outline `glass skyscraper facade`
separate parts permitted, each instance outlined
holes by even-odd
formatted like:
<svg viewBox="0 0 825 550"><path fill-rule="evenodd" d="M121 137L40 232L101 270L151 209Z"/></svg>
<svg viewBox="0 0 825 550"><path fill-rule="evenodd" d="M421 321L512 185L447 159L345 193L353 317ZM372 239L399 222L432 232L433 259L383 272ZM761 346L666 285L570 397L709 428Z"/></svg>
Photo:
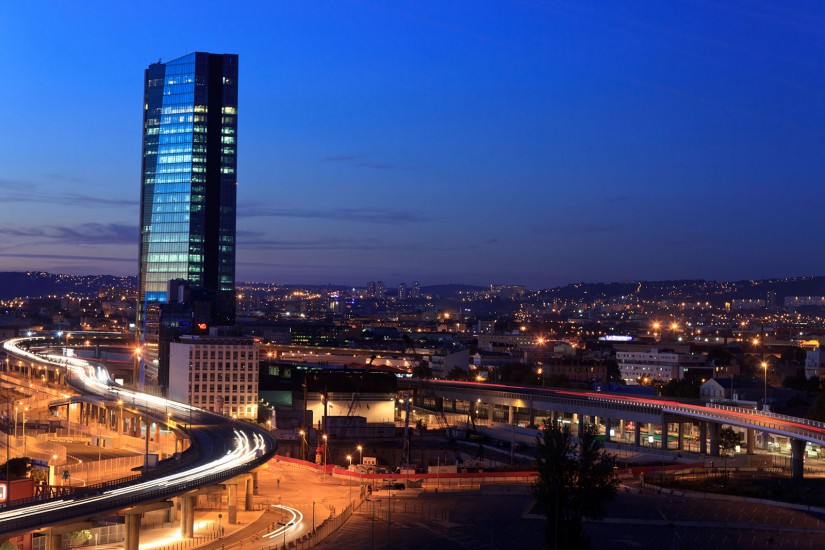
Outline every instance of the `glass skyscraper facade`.
<svg viewBox="0 0 825 550"><path fill-rule="evenodd" d="M168 62L151 64L145 72L141 206L139 256L139 292L138 327L146 347L147 379L157 379L152 367L152 347L156 349L161 305L168 302L168 284L170 280L184 279L209 297L212 304L211 325L233 325L235 313L235 256L237 165L237 106L238 56L234 54L215 54L196 52Z"/></svg>

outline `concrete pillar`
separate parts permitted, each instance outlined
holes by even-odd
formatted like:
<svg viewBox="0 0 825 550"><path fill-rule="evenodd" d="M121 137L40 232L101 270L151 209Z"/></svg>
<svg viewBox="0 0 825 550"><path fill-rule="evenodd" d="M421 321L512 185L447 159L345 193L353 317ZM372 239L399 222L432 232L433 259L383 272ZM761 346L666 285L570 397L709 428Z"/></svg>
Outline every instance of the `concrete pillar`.
<svg viewBox="0 0 825 550"><path fill-rule="evenodd" d="M794 439L789 440L791 444L792 464L792 479L796 481L800 481L803 479L804 467L804 455L806 443L804 440Z"/></svg>
<svg viewBox="0 0 825 550"><path fill-rule="evenodd" d="M534 426L535 422L535 409L534 409L532 400L530 400L528 404L529 410L529 426Z"/></svg>
<svg viewBox="0 0 825 550"><path fill-rule="evenodd" d="M667 417L664 413L662 416L661 429L661 447L664 451L669 449L669 440L668 436L669 432L669 426Z"/></svg>
<svg viewBox="0 0 825 550"><path fill-rule="evenodd" d="M139 550L140 514L126 514L125 519L125 541L124 550Z"/></svg>
<svg viewBox="0 0 825 550"><path fill-rule="evenodd" d="M755 430L752 428L746 428L746 444L747 454L751 455L755 454Z"/></svg>
<svg viewBox="0 0 825 550"><path fill-rule="evenodd" d="M251 511L254 509L253 494L253 480L252 476L247 476L245 484L246 493L245 498L245 511Z"/></svg>
<svg viewBox="0 0 825 550"><path fill-rule="evenodd" d="M719 434L720 428L720 424L713 422L708 422L709 439L710 447L709 452L710 456L716 457L720 456Z"/></svg>
<svg viewBox="0 0 825 550"><path fill-rule="evenodd" d="M237 493L238 489L237 484L227 484L228 492L228 524L237 524Z"/></svg>
<svg viewBox="0 0 825 550"><path fill-rule="evenodd" d="M196 497L192 496L185 496L180 497L181 509L181 533L184 538L193 538L194 534L194 513Z"/></svg>
<svg viewBox="0 0 825 550"><path fill-rule="evenodd" d="M635 427L634 436L634 443L636 447L640 447L641 445L641 440L640 423L638 422L634 422L634 429Z"/></svg>
<svg viewBox="0 0 825 550"><path fill-rule="evenodd" d="M551 411L551 415L552 423L553 425L558 426L559 416L560 416L558 411Z"/></svg>
<svg viewBox="0 0 825 550"><path fill-rule="evenodd" d="M508 413L508 424L511 425L514 423L514 416L515 418L514 411L514 407L508 405L507 407Z"/></svg>
<svg viewBox="0 0 825 550"><path fill-rule="evenodd" d="M62 535L58 534L52 534L50 533L46 535L46 550L62 550Z"/></svg>
<svg viewBox="0 0 825 550"><path fill-rule="evenodd" d="M625 423L623 419L619 419L618 422L618 431L617 433L621 441L624 439Z"/></svg>
<svg viewBox="0 0 825 550"><path fill-rule="evenodd" d="M604 424L605 436L605 441L609 443L612 439L611 434L611 423L612 423L610 418L607 418L603 419Z"/></svg>
<svg viewBox="0 0 825 550"><path fill-rule="evenodd" d="M167 519L171 524L177 520L177 506L179 501L179 497L174 497L170 499L171 505L168 511L167 515Z"/></svg>
<svg viewBox="0 0 825 550"><path fill-rule="evenodd" d="M684 450L684 423L680 420L682 419L678 419L677 426L677 449L680 451Z"/></svg>
<svg viewBox="0 0 825 550"><path fill-rule="evenodd" d="M258 495L259 493L258 480L258 472L256 471L257 472L252 472L253 494L254 495Z"/></svg>
<svg viewBox="0 0 825 550"><path fill-rule="evenodd" d="M699 424L699 434L700 450L700 454L707 455L707 423L702 420Z"/></svg>
<svg viewBox="0 0 825 550"><path fill-rule="evenodd" d="M487 409L488 421L488 425L492 425L494 421L495 404L489 404Z"/></svg>

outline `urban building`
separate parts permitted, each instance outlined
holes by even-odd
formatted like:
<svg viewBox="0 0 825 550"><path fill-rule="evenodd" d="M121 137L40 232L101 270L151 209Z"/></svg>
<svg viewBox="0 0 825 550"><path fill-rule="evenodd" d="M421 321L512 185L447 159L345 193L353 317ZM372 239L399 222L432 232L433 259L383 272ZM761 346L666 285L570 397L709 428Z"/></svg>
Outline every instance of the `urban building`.
<svg viewBox="0 0 825 550"><path fill-rule="evenodd" d="M168 398L189 403L203 409L239 418L257 420L258 409L259 348L253 339L226 337L183 335L170 344Z"/></svg>
<svg viewBox="0 0 825 550"><path fill-rule="evenodd" d="M145 72L144 91L143 146L140 225L137 329L144 344L144 364L141 368L140 381L157 382L159 328L161 323L160 305L168 302L168 282L180 278L207 296L210 303L209 325L233 325L235 315L235 260L237 161L236 153L238 64L238 55L196 52L168 62L151 64Z"/></svg>
<svg viewBox="0 0 825 550"><path fill-rule="evenodd" d="M408 298L408 289L406 283L401 282L403 283L399 283L398 288L398 300L402 301L406 301Z"/></svg>
<svg viewBox="0 0 825 550"><path fill-rule="evenodd" d="M682 379L691 369L705 371L708 378L713 375L713 367L708 365L705 356L700 354L680 353L669 350L650 349L646 351L616 351L616 360L619 366L622 378L629 384L660 382L666 383L672 379Z"/></svg>
<svg viewBox="0 0 825 550"><path fill-rule="evenodd" d="M420 298L421 294L421 287L419 282L417 281L412 282L411 298L416 299Z"/></svg>

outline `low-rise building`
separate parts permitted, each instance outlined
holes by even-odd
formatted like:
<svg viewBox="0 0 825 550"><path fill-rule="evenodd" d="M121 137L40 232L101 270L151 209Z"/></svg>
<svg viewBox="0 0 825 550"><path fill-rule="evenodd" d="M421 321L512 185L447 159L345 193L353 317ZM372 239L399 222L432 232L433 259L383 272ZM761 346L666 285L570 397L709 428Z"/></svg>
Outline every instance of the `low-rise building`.
<svg viewBox="0 0 825 550"><path fill-rule="evenodd" d="M245 338L202 336L187 335L170 344L170 359L168 395L170 399L186 402L206 410L245 419L258 419L258 385L259 353L257 344L251 339Z"/></svg>
<svg viewBox="0 0 825 550"><path fill-rule="evenodd" d="M634 384L660 382L665 383L672 379L683 379L690 368L707 368L707 362L704 355L691 353L679 353L669 350L661 350L653 348L646 351L635 350L631 351L616 351L616 358L622 377L627 384Z"/></svg>

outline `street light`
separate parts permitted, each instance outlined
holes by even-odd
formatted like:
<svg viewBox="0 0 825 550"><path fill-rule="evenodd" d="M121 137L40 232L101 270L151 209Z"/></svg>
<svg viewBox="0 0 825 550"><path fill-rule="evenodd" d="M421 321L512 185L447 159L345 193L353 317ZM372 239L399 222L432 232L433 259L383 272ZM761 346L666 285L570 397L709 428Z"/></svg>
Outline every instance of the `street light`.
<svg viewBox="0 0 825 550"><path fill-rule="evenodd" d="M766 361L762 361L760 365L764 370L764 394L763 407L763 411L767 411L767 376L768 364Z"/></svg>
<svg viewBox="0 0 825 550"><path fill-rule="evenodd" d="M351 481L352 481L351 475L352 455L346 455L346 458L349 462L348 472L349 486L349 498L351 504L352 502L352 485Z"/></svg>
<svg viewBox="0 0 825 550"><path fill-rule="evenodd" d="M326 474L327 468L327 449L328 445L327 444L328 438L327 434L322 434L322 438L324 442L324 458L323 462L324 474Z"/></svg>
<svg viewBox="0 0 825 550"><path fill-rule="evenodd" d="M283 526L283 547L286 548L286 536L287 528L290 526L294 525L294 522L285 523L278 520L277 524L281 526Z"/></svg>
<svg viewBox="0 0 825 550"><path fill-rule="evenodd" d="M305 455L305 450L307 445L306 438L306 433L303 429L298 432L302 439L301 446L301 460L306 460Z"/></svg>
<svg viewBox="0 0 825 550"><path fill-rule="evenodd" d="M363 465L363 455L362 457L363 446L358 444L356 448L359 453L359 465Z"/></svg>
<svg viewBox="0 0 825 550"><path fill-rule="evenodd" d="M381 499L373 499L367 498L366 501L370 502L372 511L371 514L372 519L371 534L371 546L373 550L374 550L375 546L374 530L375 524L375 512L374 510L375 502L381 502Z"/></svg>

